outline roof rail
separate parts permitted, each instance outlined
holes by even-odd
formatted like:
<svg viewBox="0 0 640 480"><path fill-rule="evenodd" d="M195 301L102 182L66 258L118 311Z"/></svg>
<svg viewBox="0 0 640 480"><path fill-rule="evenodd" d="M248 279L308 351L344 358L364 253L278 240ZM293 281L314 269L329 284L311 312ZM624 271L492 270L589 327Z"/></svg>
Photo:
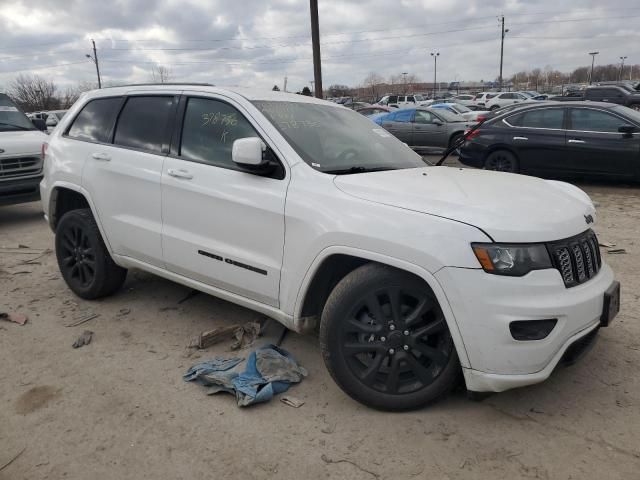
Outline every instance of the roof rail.
<svg viewBox="0 0 640 480"><path fill-rule="evenodd" d="M176 82L174 83L144 83L134 84L116 85L104 87L102 88L112 88L127 87L150 86L216 86L209 83L185 82Z"/></svg>

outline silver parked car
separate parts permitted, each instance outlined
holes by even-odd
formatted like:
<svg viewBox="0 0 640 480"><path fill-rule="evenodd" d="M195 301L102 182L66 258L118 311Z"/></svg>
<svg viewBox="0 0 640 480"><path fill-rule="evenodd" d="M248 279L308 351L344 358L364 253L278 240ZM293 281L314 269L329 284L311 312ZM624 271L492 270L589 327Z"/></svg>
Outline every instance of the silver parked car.
<svg viewBox="0 0 640 480"><path fill-rule="evenodd" d="M464 131L474 124L461 116L444 110L434 110L424 107L402 109L383 115L376 116L372 120L415 150L421 150L427 147L447 148L454 143L463 135Z"/></svg>

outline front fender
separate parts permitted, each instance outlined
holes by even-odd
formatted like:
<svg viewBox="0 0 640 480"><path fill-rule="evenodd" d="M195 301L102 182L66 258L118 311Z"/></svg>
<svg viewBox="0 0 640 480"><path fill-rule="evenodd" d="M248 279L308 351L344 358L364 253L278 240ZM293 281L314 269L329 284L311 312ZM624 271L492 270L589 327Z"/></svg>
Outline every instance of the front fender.
<svg viewBox="0 0 640 480"><path fill-rule="evenodd" d="M301 314L303 304L311 282L324 260L333 255L340 254L361 258L393 267L412 273L423 279L429 285L437 299L443 312L453 339L461 364L464 368L469 368L468 356L453 312L444 291L434 275L418 265L386 255L354 247L344 246L330 246L319 252L307 270L296 297L293 322L295 331L302 331L304 327Z"/></svg>

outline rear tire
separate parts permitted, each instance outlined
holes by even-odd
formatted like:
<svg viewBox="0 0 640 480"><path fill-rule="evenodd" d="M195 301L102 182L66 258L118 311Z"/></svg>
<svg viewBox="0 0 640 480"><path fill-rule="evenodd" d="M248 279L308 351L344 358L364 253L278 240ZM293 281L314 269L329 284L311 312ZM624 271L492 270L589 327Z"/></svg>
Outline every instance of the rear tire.
<svg viewBox="0 0 640 480"><path fill-rule="evenodd" d="M465 135L462 133L457 133L451 136L449 143L449 148L454 147L452 146L459 142L459 140ZM459 156L460 150L459 146L457 149L452 152L454 154Z"/></svg>
<svg viewBox="0 0 640 480"><path fill-rule="evenodd" d="M55 247L58 264L62 275L69 288L78 296L85 299L94 299L110 295L119 289L126 279L127 270L115 264L105 245L90 209L78 209L67 212L61 219L56 228Z"/></svg>
<svg viewBox="0 0 640 480"><path fill-rule="evenodd" d="M333 378L343 391L356 400L370 407L383 410L396 411L415 409L435 401L450 391L457 383L460 371L458 357L445 318L435 297L424 281L408 273L383 265L372 263L358 268L343 278L329 295L322 314L320 329L320 343L326 367Z"/></svg>
<svg viewBox="0 0 640 480"><path fill-rule="evenodd" d="M490 153L487 157L484 164L484 169L489 170L513 173L519 173L519 165L516 156L508 150L497 150Z"/></svg>

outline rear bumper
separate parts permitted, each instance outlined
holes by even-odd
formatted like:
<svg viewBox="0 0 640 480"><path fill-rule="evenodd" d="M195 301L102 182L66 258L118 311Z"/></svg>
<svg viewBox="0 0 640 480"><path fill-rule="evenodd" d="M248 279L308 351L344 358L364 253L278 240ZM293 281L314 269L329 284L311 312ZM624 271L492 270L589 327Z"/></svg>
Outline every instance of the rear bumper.
<svg viewBox="0 0 640 480"><path fill-rule="evenodd" d="M461 148L459 153L458 160L465 165L477 168L483 168L484 164L484 156L482 151L475 149L471 143L465 142Z"/></svg>
<svg viewBox="0 0 640 480"><path fill-rule="evenodd" d="M39 175L26 178L18 178L5 181L0 181L0 206L14 204L36 201L40 199L40 193L39 184L43 177L42 175Z"/></svg>

